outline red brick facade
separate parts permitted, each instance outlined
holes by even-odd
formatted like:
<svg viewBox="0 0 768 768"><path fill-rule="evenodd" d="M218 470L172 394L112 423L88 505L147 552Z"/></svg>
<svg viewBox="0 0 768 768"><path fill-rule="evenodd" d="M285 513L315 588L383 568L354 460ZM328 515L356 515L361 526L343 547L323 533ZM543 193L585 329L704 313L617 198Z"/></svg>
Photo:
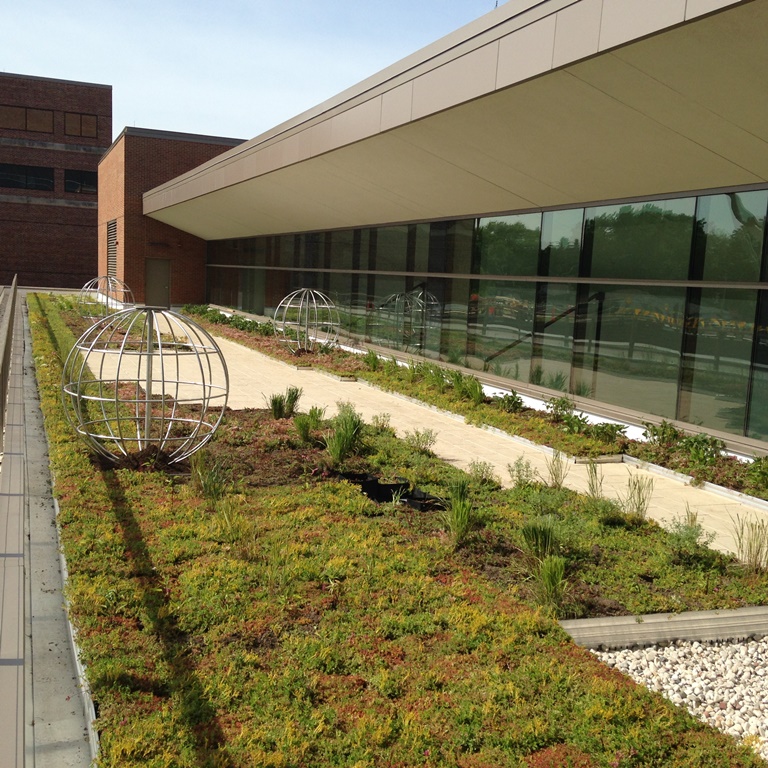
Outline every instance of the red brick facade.
<svg viewBox="0 0 768 768"><path fill-rule="evenodd" d="M19 284L28 286L78 288L97 275L97 193L82 188L75 192L76 173L96 174L99 160L112 140L112 86L0 73L0 284L8 284L17 274ZM41 169L52 174L52 189L25 188L23 169Z"/></svg>
<svg viewBox="0 0 768 768"><path fill-rule="evenodd" d="M143 215L142 200L143 193L201 164L239 144L240 140L131 128L126 128L110 148L99 165L98 274L108 275L107 230L110 221L115 221L117 229L116 268L114 276L124 281L131 289L137 303L147 303L146 277L148 268L162 266L147 264L151 259L160 262L169 270L168 303L176 306L188 303L203 303L206 295L206 242L200 239Z"/></svg>

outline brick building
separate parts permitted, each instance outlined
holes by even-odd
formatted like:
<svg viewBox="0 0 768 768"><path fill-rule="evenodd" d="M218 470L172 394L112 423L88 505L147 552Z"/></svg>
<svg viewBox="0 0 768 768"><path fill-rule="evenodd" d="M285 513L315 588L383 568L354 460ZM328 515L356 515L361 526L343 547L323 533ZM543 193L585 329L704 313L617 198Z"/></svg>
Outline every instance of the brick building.
<svg viewBox="0 0 768 768"><path fill-rule="evenodd" d="M159 306L204 302L206 294L206 241L143 215L142 194L240 144L243 140L136 128L125 128L103 157L98 168L98 274L114 276L124 281L131 288L136 302Z"/></svg>
<svg viewBox="0 0 768 768"><path fill-rule="evenodd" d="M16 274L20 285L76 288L97 275L97 169L99 160L110 144L112 133L112 86L14 74L0 73L0 284L8 284Z"/></svg>

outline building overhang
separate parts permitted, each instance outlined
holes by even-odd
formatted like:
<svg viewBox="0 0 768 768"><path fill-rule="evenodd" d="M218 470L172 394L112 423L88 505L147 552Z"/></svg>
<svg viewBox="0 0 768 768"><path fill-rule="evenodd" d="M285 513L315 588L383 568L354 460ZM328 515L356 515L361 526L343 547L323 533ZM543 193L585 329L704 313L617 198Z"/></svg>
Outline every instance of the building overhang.
<svg viewBox="0 0 768 768"><path fill-rule="evenodd" d="M312 110L143 195L145 214L208 240L451 218L766 183L768 177L768 90L763 75L768 69L768 0L512 0L491 13Z"/></svg>

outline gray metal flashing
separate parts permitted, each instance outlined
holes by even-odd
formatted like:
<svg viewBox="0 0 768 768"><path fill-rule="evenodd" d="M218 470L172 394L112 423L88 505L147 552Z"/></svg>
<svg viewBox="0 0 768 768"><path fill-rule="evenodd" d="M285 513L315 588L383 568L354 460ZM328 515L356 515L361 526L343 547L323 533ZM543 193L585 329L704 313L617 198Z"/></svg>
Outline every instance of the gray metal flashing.
<svg viewBox="0 0 768 768"><path fill-rule="evenodd" d="M757 606L734 609L612 617L559 621L560 625L578 645L593 649L613 649L639 647L668 643L679 640L698 641L735 641L768 636L768 607Z"/></svg>
<svg viewBox="0 0 768 768"><path fill-rule="evenodd" d="M39 76L2 72L0 72L0 78L19 79L31 80L66 84L70 84L82 86L89 86L97 88L102 88L112 90L112 85L95 83L83 81L78 81Z"/></svg>
<svg viewBox="0 0 768 768"><path fill-rule="evenodd" d="M92 714L88 714L84 705L85 693L70 635L71 629L65 606L62 601L63 579L59 540L56 525L56 508L53 500L46 434L37 389L28 324L25 317L23 328L25 338L24 363L25 453L26 511L28 534L25 558L27 565L27 610L25 665L28 669L26 703L27 737L26 752L28 764L38 768L87 768L93 761L91 726Z"/></svg>
<svg viewBox="0 0 768 768"><path fill-rule="evenodd" d="M121 132L118 139L123 136L150 138L197 143L216 144L228 144L234 147L244 143L246 139L198 134L132 127L125 127Z"/></svg>

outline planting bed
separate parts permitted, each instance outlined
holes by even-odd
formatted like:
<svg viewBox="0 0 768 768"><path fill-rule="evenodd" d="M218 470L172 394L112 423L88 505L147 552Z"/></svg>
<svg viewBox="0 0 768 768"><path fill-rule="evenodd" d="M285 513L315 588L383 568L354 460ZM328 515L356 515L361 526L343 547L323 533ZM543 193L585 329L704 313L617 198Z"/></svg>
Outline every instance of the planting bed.
<svg viewBox="0 0 768 768"><path fill-rule="evenodd" d="M468 476L395 438L385 424L364 426L355 451L335 462L324 445L338 424L325 419L301 436L295 421L259 408L228 413L214 441L172 475L150 455L128 468L111 468L92 461L62 420L57 363L72 338L62 306L29 298L35 359L60 510L61 541L71 573L67 593L99 715L100 766L465 766L755 766L763 764L755 754L603 664L573 643L557 624L556 616L735 606L765 602L768 586L762 573L748 574L684 537L676 541L652 523L628 517L604 503L532 482L504 491L486 478ZM556 556L566 563L562 593L548 594L540 577L541 554L524 534L528 522L552 522ZM398 502L399 492L378 503L342 475L421 491L446 507L420 511ZM453 515L460 499L468 501L469 523L461 536Z"/></svg>

